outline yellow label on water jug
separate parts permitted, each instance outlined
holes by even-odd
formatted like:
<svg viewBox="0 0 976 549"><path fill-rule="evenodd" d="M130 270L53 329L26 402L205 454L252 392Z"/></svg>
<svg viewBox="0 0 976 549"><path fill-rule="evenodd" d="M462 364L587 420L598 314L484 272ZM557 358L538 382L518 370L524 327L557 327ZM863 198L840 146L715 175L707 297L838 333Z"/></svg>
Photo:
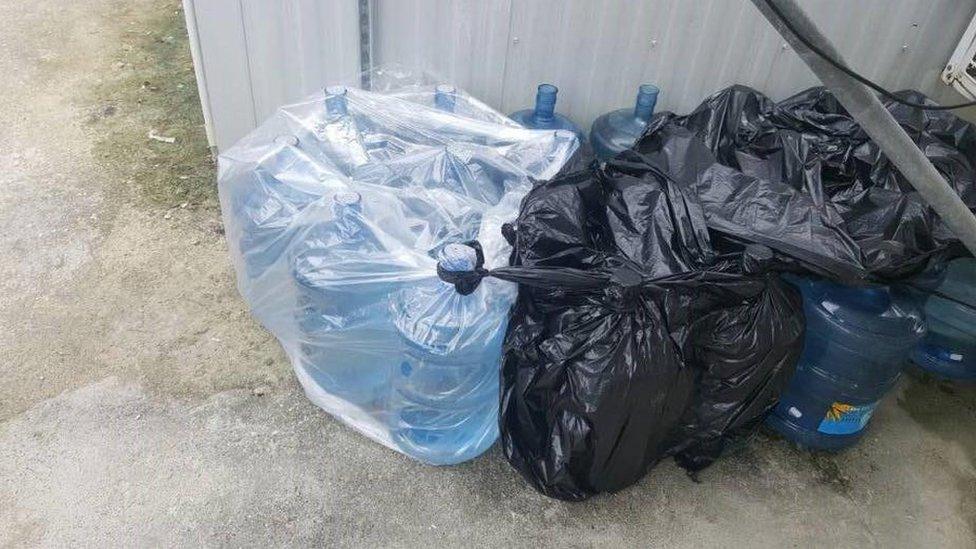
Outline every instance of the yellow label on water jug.
<svg viewBox="0 0 976 549"><path fill-rule="evenodd" d="M843 435L857 433L865 427L878 404L877 402L864 405L855 405L838 402L834 402L827 411L817 430L826 434Z"/></svg>

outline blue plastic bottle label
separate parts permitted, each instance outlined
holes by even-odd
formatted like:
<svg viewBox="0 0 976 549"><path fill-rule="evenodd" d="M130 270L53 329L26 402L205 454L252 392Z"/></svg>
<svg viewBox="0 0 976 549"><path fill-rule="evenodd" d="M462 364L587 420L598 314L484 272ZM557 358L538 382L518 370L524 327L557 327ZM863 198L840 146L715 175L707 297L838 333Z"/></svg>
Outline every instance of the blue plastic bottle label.
<svg viewBox="0 0 976 549"><path fill-rule="evenodd" d="M859 406L838 402L834 402L828 410L817 430L821 433L835 435L846 435L859 432L865 427L878 404L877 402Z"/></svg>

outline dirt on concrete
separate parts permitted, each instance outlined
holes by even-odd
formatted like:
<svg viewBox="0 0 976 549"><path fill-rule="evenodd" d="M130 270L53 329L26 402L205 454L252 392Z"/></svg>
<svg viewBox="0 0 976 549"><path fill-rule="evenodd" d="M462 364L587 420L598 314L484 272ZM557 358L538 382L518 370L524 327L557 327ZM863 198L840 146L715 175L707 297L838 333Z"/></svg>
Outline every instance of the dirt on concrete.
<svg viewBox="0 0 976 549"><path fill-rule="evenodd" d="M976 390L908 380L879 409L862 444L841 454L809 454L764 434L693 481L670 462L661 464L634 488L574 505L548 499L533 492L505 462L497 447L475 461L447 469L424 466L367 440L306 402L276 341L251 318L236 291L214 196L213 166L206 147L178 0L0 0L0 227L0 434L0 546L201 546L329 545L537 547L544 546L799 546L972 547L976 542ZM149 138L149 133L177 139L169 144Z"/></svg>
<svg viewBox="0 0 976 549"><path fill-rule="evenodd" d="M159 206L200 208L211 213L216 207L215 164L208 145L183 15L177 2L159 2L147 11L126 3L114 6L112 16L122 27L120 46L113 58L111 70L103 73L99 82L81 93L80 105L88 110L88 132L94 136L94 153L97 163L134 198L143 198Z"/></svg>
<svg viewBox="0 0 976 549"><path fill-rule="evenodd" d="M927 375L916 374L898 398L898 404L928 434L936 436L945 443L953 446L968 461L970 469L976 470L976 404L976 385L960 386L944 380L939 380ZM970 529L976 533L976 477L952 466L946 456L939 456L940 463L932 464L946 467L954 476L957 490L961 497L958 503L958 512L968 519Z"/></svg>
<svg viewBox="0 0 976 549"><path fill-rule="evenodd" d="M215 171L206 140L179 1L159 2L0 2L4 42L0 68L13 77L0 81L0 167L5 186L0 191L0 240L5 257L0 263L0 345L4 350L0 396L0 420L22 411L31 404L82 384L119 373L144 383L152 390L176 396L209 394L223 389L280 383L290 379L288 366L273 339L252 321L237 295L225 249L215 190ZM149 139L149 132L177 139L171 144Z"/></svg>

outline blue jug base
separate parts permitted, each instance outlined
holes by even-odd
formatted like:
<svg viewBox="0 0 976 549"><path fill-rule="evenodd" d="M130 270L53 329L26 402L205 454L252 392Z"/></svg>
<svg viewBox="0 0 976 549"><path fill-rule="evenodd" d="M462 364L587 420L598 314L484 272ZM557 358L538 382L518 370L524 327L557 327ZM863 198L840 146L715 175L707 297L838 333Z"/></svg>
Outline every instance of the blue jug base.
<svg viewBox="0 0 976 549"><path fill-rule="evenodd" d="M381 372L363 370L359 371L326 366L319 366L313 361L306 359L303 366L311 382L326 392L352 404L360 406L376 404L386 397L389 391L389 377Z"/></svg>
<svg viewBox="0 0 976 549"><path fill-rule="evenodd" d="M923 373L929 374L939 379L949 381L976 384L976 367L963 363L949 362L940 359L927 353L915 352L912 356L911 366Z"/></svg>
<svg viewBox="0 0 976 549"><path fill-rule="evenodd" d="M485 452L499 438L497 407L488 406L481 411L445 411L430 409L401 410L399 418L400 425L391 430L392 439L404 453L421 461L435 465L451 465L472 459Z"/></svg>
<svg viewBox="0 0 976 549"><path fill-rule="evenodd" d="M798 426L774 413L770 413L765 420L765 425L770 428L785 439L800 448L806 450L818 450L832 452L840 451L855 445L863 437L864 429L852 434L842 435L825 434Z"/></svg>
<svg viewBox="0 0 976 549"><path fill-rule="evenodd" d="M335 396L352 404L359 406L376 405L381 399L382 395L380 390L373 391L365 390L353 390L341 383L332 381L324 376L314 374L310 371L309 376L314 383L325 392Z"/></svg>
<svg viewBox="0 0 976 549"><path fill-rule="evenodd" d="M392 436L401 451L414 458L433 465L455 465L475 458L487 451L498 439L497 428L492 432L485 433L476 444L460 444L439 440L439 435L432 435L430 430L415 428L405 428L393 432Z"/></svg>

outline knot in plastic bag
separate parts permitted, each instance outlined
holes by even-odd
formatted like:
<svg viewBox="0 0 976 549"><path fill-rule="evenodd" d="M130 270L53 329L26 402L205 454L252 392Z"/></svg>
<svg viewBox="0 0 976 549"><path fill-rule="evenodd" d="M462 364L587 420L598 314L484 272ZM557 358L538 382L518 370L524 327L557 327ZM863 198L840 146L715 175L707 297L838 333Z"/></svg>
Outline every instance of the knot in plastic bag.
<svg viewBox="0 0 976 549"><path fill-rule="evenodd" d="M610 275L610 283L605 290L604 294L607 298L607 303L616 310L624 312L633 310L638 308L643 299L642 292L644 278L640 273L630 268L620 266L613 269Z"/></svg>
<svg viewBox="0 0 976 549"><path fill-rule="evenodd" d="M477 241L469 241L462 243L454 243L446 245L442 250L437 265L437 275L443 281L453 285L458 293L462 295L469 295L475 291L483 278L490 273L484 268L484 254L481 244Z"/></svg>

